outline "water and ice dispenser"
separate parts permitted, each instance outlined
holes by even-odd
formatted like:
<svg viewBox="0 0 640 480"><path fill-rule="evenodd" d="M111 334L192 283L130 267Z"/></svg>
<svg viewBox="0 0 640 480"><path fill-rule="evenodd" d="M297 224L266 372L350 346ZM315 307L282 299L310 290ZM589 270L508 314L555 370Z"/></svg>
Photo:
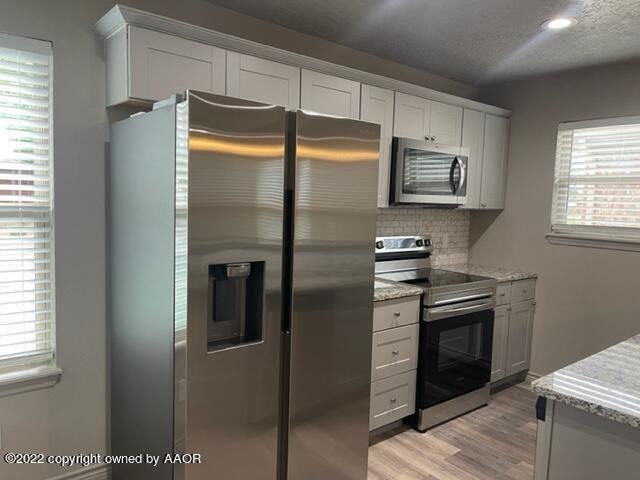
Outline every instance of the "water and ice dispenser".
<svg viewBox="0 0 640 480"><path fill-rule="evenodd" d="M209 301L207 331L207 347L210 352L244 344L262 341L263 333L263 317L264 277L265 261L255 261L253 262L214 264L209 266Z"/></svg>

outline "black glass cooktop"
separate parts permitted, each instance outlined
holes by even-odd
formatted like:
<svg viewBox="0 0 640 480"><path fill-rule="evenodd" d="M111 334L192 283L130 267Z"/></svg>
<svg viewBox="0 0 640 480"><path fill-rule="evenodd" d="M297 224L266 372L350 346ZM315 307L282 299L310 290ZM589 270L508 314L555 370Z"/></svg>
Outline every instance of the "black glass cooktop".
<svg viewBox="0 0 640 480"><path fill-rule="evenodd" d="M420 287L427 288L434 288L468 284L482 281L491 280L490 278L462 273L449 271L441 269L429 268L410 271L387 273L383 275L384 278L396 281L413 284Z"/></svg>

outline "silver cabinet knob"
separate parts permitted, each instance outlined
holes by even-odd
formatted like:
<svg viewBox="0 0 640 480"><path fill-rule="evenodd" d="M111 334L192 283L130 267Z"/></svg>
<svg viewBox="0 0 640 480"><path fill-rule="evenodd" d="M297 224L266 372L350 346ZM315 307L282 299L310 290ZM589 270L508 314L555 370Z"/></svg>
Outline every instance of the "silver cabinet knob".
<svg viewBox="0 0 640 480"><path fill-rule="evenodd" d="M397 398L395 397L391 398L390 401L391 403L395 403L397 402Z"/></svg>
<svg viewBox="0 0 640 480"><path fill-rule="evenodd" d="M486 206L486 203L482 203L479 205L483 208L486 208L487 204Z"/></svg>
<svg viewBox="0 0 640 480"><path fill-rule="evenodd" d="M400 317L400 312L394 312L394 317Z"/></svg>
<svg viewBox="0 0 640 480"><path fill-rule="evenodd" d="M436 137L434 136L432 136L431 139L432 142L436 142Z"/></svg>
<svg viewBox="0 0 640 480"><path fill-rule="evenodd" d="M395 348L392 352L393 355L398 355L399 353L400 352L396 349Z"/></svg>

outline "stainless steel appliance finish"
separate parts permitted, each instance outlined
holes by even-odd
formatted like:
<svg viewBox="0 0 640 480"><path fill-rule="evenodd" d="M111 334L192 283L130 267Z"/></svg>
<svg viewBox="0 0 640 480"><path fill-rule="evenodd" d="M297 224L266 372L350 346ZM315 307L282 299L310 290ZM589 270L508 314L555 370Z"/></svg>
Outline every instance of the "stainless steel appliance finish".
<svg viewBox="0 0 640 480"><path fill-rule="evenodd" d="M291 338L290 425L288 456L288 479L293 480L326 479L365 479L367 475L368 418L362 415L369 410L372 336L363 332L372 330L374 254L370 246L375 235L377 180L377 163L379 148L378 129L369 124L298 112L296 126L297 136L295 174L296 181L293 252L293 288Z"/></svg>
<svg viewBox="0 0 640 480"><path fill-rule="evenodd" d="M467 175L469 164L469 150L458 146L451 146L435 144L430 142L405 138L394 137L392 145L392 158L390 198L392 203L400 204L407 203L430 204L438 204L454 207L465 203L467 195Z"/></svg>
<svg viewBox="0 0 640 480"><path fill-rule="evenodd" d="M113 386L112 421L113 453L201 453L204 463L172 466L114 465L114 480L199 480L221 478L270 480L327 478L366 480L373 285L373 253L369 247L375 236L376 194L380 127L362 122L324 117L190 90L185 97L159 103L154 110L112 125L111 192L112 378Z"/></svg>
<svg viewBox="0 0 640 480"><path fill-rule="evenodd" d="M284 109L192 92L188 92L187 100L189 121L187 219L188 226L187 245L188 272L187 289L187 353L185 450L201 453L207 462L186 465L186 479L203 480L211 477L212 468L219 472L231 472L239 478L274 479L277 471L277 431L279 408L281 293L285 129ZM212 265L233 269L246 262L264 262L264 283L261 293L263 303L261 332L248 342L229 343L219 350L208 348L209 326L215 321L209 317L213 301L236 303L246 291L228 292L221 298L212 298L209 286ZM233 320L217 322L224 328Z"/></svg>
<svg viewBox="0 0 640 480"><path fill-rule="evenodd" d="M383 238L376 238L376 275L386 279L410 283L423 288L423 308L419 340L417 400L417 412L408 419L409 423L421 431L488 403L488 384L490 377L493 330L493 321L497 283L494 279L430 268L430 252L416 245L416 236Z"/></svg>
<svg viewBox="0 0 640 480"><path fill-rule="evenodd" d="M425 431L430 428L440 424L488 404L490 395L490 386L486 385L473 391L426 409L418 409L416 423L416 428L420 431Z"/></svg>

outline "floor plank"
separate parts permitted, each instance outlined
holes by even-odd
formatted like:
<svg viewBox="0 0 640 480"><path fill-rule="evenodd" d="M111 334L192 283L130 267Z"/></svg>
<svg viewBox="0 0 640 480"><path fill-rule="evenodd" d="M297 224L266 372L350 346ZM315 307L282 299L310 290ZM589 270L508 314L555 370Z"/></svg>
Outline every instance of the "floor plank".
<svg viewBox="0 0 640 480"><path fill-rule="evenodd" d="M535 449L536 424L535 417L535 396L526 389L515 386L505 389L493 395L489 405L434 428L422 434L406 427L399 427L371 439L369 451L369 471L368 480L532 480Z"/></svg>

